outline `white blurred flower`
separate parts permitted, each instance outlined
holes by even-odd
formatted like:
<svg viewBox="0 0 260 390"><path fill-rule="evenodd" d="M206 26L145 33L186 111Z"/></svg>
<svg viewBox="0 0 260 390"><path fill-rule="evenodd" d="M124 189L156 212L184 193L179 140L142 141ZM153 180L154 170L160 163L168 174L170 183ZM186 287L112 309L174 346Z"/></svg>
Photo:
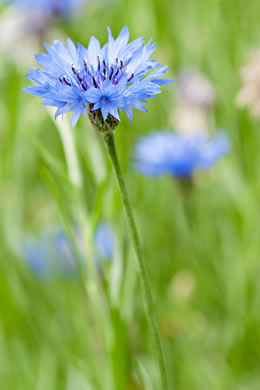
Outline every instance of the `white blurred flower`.
<svg viewBox="0 0 260 390"><path fill-rule="evenodd" d="M176 85L176 106L172 114L172 122L177 131L187 134L193 134L207 132L209 125L209 119L211 114L211 110L215 102L215 91L211 82L204 76L200 73L193 71L183 71L177 80Z"/></svg>
<svg viewBox="0 0 260 390"><path fill-rule="evenodd" d="M79 14L83 7L87 2L87 0L5 0L1 2L7 6L1 13L0 20L0 50L5 56L9 57L20 65L24 65L27 67L35 53L40 51L44 42L48 41L48 37L55 36L57 40L63 36L54 28L58 19L65 21L71 19Z"/></svg>
<svg viewBox="0 0 260 390"><path fill-rule="evenodd" d="M252 115L255 117L260 117L260 48L255 50L251 50L248 55L248 64L241 69L241 77L242 85L240 90L236 98L236 104L240 107L244 107L248 106Z"/></svg>
<svg viewBox="0 0 260 390"><path fill-rule="evenodd" d="M9 6L1 13L0 24L0 54L3 53L5 57L9 57L21 65L21 64L27 67L31 63L31 59L35 52L40 51L40 44L44 39L43 35L47 24L48 24L48 17L43 15L41 12L35 10L29 13L27 11L19 9L13 6Z"/></svg>

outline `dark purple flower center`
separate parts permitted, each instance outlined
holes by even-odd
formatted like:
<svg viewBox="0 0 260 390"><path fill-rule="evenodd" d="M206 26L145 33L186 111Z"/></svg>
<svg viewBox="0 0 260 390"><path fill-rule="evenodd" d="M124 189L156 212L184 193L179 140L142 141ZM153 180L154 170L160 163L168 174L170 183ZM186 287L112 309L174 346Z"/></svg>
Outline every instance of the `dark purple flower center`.
<svg viewBox="0 0 260 390"><path fill-rule="evenodd" d="M92 65L88 65L87 60L84 58L83 67L81 70L76 68L76 66L72 63L72 71L74 75L74 80L82 92L87 90L92 87L97 88L101 88L103 83L106 79L110 79L113 85L117 84L123 79L127 77L127 82L131 82L134 77L133 73L129 76L127 72L127 67L124 61L116 59L113 65L109 66L104 59L101 62L99 55L97 58L98 65L96 70L94 70ZM59 79L60 82L65 85L71 86L72 79L68 80L65 76L60 76Z"/></svg>
<svg viewBox="0 0 260 390"><path fill-rule="evenodd" d="M100 100L102 104L104 104L108 103L109 99L105 96L102 96L102 98Z"/></svg>

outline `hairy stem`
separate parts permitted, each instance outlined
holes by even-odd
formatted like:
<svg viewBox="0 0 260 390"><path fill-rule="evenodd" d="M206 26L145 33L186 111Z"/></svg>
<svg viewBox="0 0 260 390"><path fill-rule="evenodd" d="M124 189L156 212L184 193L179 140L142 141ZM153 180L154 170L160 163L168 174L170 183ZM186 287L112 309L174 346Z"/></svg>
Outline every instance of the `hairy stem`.
<svg viewBox="0 0 260 390"><path fill-rule="evenodd" d="M150 321L153 333L160 366L161 375L163 384L163 389L167 390L169 389L168 384L166 369L162 348L160 336L158 327L154 312L154 307L151 288L148 273L145 264L143 260L141 248L137 230L133 214L128 195L117 152L115 141L113 133L109 133L105 135L105 141L107 145L109 153L111 158L118 182L120 188L122 199L126 214L129 225L131 236L136 254L143 283L144 289L144 295L146 303L148 313L149 321Z"/></svg>

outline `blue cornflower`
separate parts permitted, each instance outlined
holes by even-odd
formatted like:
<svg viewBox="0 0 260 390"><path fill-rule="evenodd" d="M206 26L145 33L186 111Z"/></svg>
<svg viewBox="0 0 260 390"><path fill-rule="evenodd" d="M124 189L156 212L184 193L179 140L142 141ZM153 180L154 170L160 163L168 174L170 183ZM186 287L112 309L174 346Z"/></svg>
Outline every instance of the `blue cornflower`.
<svg viewBox="0 0 260 390"><path fill-rule="evenodd" d="M32 270L36 273L43 276L51 274L70 274L75 272L76 270L75 254L70 241L64 231L59 229L48 229L42 233L38 240L28 238L23 242L22 251L22 255Z"/></svg>
<svg viewBox="0 0 260 390"><path fill-rule="evenodd" d="M230 143L226 135L221 133L211 137L205 134L193 135L187 135L166 131L164 132L154 132L147 136L140 139L136 146L135 155L135 160L134 165L143 175L156 176L164 174L169 174L178 177L191 177L195 169L207 169L230 150Z"/></svg>
<svg viewBox="0 0 260 390"><path fill-rule="evenodd" d="M150 58L156 47L152 40L144 45L144 38L139 38L129 44L129 32L126 25L121 31L117 39L113 38L110 28L108 28L108 42L102 48L96 37L91 37L87 50L79 43L77 48L69 38L65 47L60 41L54 41L53 46L45 44L47 53L34 56L42 68L31 69L26 77L38 85L25 88L25 91L43 98L43 105L57 107L56 116L69 112L73 112L72 121L74 127L81 114L86 115L87 110L105 122L110 114L116 121L120 120L119 110L125 110L130 120L132 120L132 108L147 111L143 103L160 93L160 86L171 82L171 80L160 78L167 70L167 66L163 67L160 63ZM96 119L92 116L92 122ZM159 68L151 73L155 68Z"/></svg>
<svg viewBox="0 0 260 390"><path fill-rule="evenodd" d="M78 9L84 4L84 0L6 0L5 2L10 4L14 4L20 8L31 11L39 11L45 14L50 15L56 15L67 16L69 13Z"/></svg>
<svg viewBox="0 0 260 390"><path fill-rule="evenodd" d="M38 240L32 239L27 239L23 242L22 249L22 256L30 267L32 271L41 276L46 276L56 274L68 275L75 274L77 269L76 260L76 255L71 242L66 233L61 229L48 229L42 233ZM112 260L114 255L115 245L115 238L113 229L108 224L100 223L97 227L95 234L95 246L97 255L96 259L98 266L103 259ZM82 258L84 258L84 253L82 245L82 239L80 233L76 231L75 236L79 252Z"/></svg>
<svg viewBox="0 0 260 390"><path fill-rule="evenodd" d="M109 224L105 223L100 223L97 227L94 238L96 252L98 257L102 259L103 258L110 260L112 260L114 252L115 252L115 239L114 232Z"/></svg>

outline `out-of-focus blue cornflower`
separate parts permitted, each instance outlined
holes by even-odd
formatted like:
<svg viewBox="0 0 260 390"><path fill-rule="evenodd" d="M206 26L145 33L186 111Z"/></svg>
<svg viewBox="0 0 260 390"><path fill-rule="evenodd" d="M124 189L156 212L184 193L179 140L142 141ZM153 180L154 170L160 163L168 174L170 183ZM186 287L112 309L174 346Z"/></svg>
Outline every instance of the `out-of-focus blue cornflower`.
<svg viewBox="0 0 260 390"><path fill-rule="evenodd" d="M54 41L53 46L45 44L47 53L34 56L42 68L31 69L27 76L29 80L34 82L38 85L25 88L25 91L43 98L43 105L57 107L56 116L69 112L73 112L72 121L74 127L81 114L86 116L87 108L92 112L101 111L104 122L110 113L116 119L120 121L119 110L125 110L130 120L132 120L132 108L147 111L143 103L160 93L160 86L172 81L160 78L167 70L168 66L164 67L155 60L149 59L157 45L151 41L144 45L144 38L139 38L129 44L129 32L126 25L121 31L116 40L108 27L108 42L102 47L95 37L91 38L87 49L79 43L77 48L69 38L66 47L59 41Z"/></svg>
<svg viewBox="0 0 260 390"><path fill-rule="evenodd" d="M104 258L110 260L114 257L113 256L115 249L115 240L114 231L112 230L110 225L106 223L100 223L96 229L94 239L96 252L98 257L100 258Z"/></svg>
<svg viewBox="0 0 260 390"><path fill-rule="evenodd" d="M85 0L6 0L5 3L17 5L16 6L27 11L42 12L47 15L51 16L53 15L68 16L69 13L79 10L83 4Z"/></svg>
<svg viewBox="0 0 260 390"><path fill-rule="evenodd" d="M154 132L147 136L140 139L136 146L135 153L135 160L134 165L144 175L156 176L165 174L169 174L176 177L191 177L195 169L207 169L230 150L230 143L226 135L222 132L212 137L205 134L187 135L167 131L165 132Z"/></svg>
<svg viewBox="0 0 260 390"><path fill-rule="evenodd" d="M33 271L41 276L58 275L69 275L74 274L77 270L76 254L70 241L70 240L64 231L59 229L49 230L42 233L42 234L38 240L32 239L28 239L23 242L22 249L22 256ZM111 260L113 259L115 247L115 238L113 230L108 224L100 223L95 233L96 260L99 266L103 259ZM81 240L81 236L77 232L75 237L80 255L84 260L84 255Z"/></svg>
<svg viewBox="0 0 260 390"><path fill-rule="evenodd" d="M57 274L69 275L76 272L76 266L75 253L71 243L65 232L63 230L55 229L51 229L43 232L38 240L29 238L24 241L22 247L22 255L32 270L36 273L42 276ZM80 238L77 234L76 238L80 251Z"/></svg>

